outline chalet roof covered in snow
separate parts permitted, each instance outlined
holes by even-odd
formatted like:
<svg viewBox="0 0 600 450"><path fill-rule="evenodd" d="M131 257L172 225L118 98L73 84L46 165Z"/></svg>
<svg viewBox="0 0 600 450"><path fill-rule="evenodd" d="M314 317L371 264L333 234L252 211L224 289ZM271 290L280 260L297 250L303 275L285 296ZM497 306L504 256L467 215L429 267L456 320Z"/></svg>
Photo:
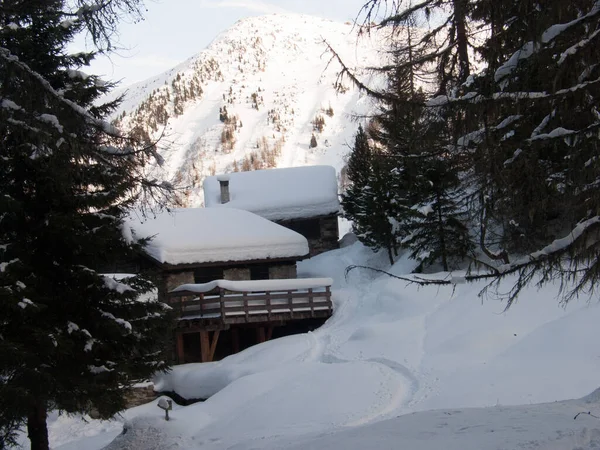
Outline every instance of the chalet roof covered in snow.
<svg viewBox="0 0 600 450"><path fill-rule="evenodd" d="M244 172L237 172L226 175L229 180L230 201L222 205L219 179L223 179L223 175L207 177L204 182L205 205L209 208L216 207L237 208L252 212L270 220L287 220L320 216L338 212L340 207L338 198L336 173L334 168L330 166L308 166L302 167L273 169Z"/></svg>
<svg viewBox="0 0 600 450"><path fill-rule="evenodd" d="M286 228L247 211L230 208L188 208L162 212L153 218L145 220L133 216L123 225L126 236L132 231L136 238L153 237L144 250L153 258L160 262L173 265L182 264L195 264L219 262L261 260L275 258L297 258L307 255L309 251L307 240L299 234Z"/></svg>

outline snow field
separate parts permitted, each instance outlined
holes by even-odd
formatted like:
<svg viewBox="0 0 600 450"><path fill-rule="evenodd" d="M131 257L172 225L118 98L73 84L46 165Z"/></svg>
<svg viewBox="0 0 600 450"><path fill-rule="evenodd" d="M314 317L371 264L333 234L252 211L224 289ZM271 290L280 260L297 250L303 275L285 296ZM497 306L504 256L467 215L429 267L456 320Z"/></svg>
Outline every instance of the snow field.
<svg viewBox="0 0 600 450"><path fill-rule="evenodd" d="M216 363L179 365L171 373L156 378L156 390L173 390L188 398L209 398L205 402L174 409L171 422L161 422L162 412L153 403L126 412L128 431L107 448L114 450L129 448L273 449L286 448L344 449L361 448L404 448L461 450L466 449L589 449L600 444L600 422L589 414L572 420L579 411L600 416L599 394L584 400L563 400L583 396L597 389L600 358L597 348L600 314L596 299L575 301L563 309L556 300L557 287L528 288L510 310L504 312L504 304L490 296L482 299L477 296L483 284L466 284L422 288L357 268L344 278L344 268L351 263L385 267L385 254L374 254L358 243L302 262L298 270L302 276L330 276L333 280L334 316L316 332L287 337L260 344ZM92 421L86 426L52 422L51 431L61 450L76 448L90 450L99 448L118 431ZM409 272L415 263L403 257L390 269L397 274ZM144 447L148 435L163 447Z"/></svg>

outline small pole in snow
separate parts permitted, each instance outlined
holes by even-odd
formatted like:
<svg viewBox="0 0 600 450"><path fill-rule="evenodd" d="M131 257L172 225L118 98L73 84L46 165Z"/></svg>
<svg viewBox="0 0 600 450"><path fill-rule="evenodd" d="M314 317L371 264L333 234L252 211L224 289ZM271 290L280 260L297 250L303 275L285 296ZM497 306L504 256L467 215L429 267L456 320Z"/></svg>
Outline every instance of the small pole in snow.
<svg viewBox="0 0 600 450"><path fill-rule="evenodd" d="M165 420L169 422L169 411L172 410L172 401L170 400L166 400L165 398L161 398L158 402L157 406L165 411Z"/></svg>

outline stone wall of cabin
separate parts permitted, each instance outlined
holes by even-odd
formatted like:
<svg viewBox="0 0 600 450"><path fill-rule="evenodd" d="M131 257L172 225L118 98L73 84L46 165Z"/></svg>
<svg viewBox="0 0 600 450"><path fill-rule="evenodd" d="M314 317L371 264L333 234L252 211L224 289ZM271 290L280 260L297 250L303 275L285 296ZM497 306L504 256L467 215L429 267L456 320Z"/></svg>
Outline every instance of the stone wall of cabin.
<svg viewBox="0 0 600 450"><path fill-rule="evenodd" d="M175 271L171 272L163 272L162 277L158 277L163 279L159 281L158 292L158 299L163 302L168 303L168 292L174 289L183 284L190 284L195 282L194 277L193 271Z"/></svg>
<svg viewBox="0 0 600 450"><path fill-rule="evenodd" d="M276 221L278 224L297 232L302 235L307 239L309 246L309 254L311 257L327 251L339 248L339 239L338 218L336 214L331 214L326 216L304 219L303 218L284 221Z"/></svg>
<svg viewBox="0 0 600 450"><path fill-rule="evenodd" d="M287 264L285 265L275 265L269 267L269 279L295 279L297 276L296 264Z"/></svg>
<svg viewBox="0 0 600 450"><path fill-rule="evenodd" d="M311 257L327 251L333 250L339 248L339 236L338 217L334 213L333 215L326 216L319 218L319 224L321 232L321 235L319 239L309 239L309 243L310 255Z"/></svg>
<svg viewBox="0 0 600 450"><path fill-rule="evenodd" d="M168 292L183 284L192 284L195 282L194 277L194 271L183 271L181 272L167 272L165 275L165 287L167 292Z"/></svg>
<svg viewBox="0 0 600 450"><path fill-rule="evenodd" d="M195 281L194 274L194 270L176 271L164 273L164 279L161 300L170 291L183 284L193 284ZM296 264L279 264L269 266L269 279L293 279L297 277ZM249 266L243 266L239 267L232 267L224 268L223 273L223 278L227 280L236 281L251 280L251 275ZM201 268L196 270L202 270Z"/></svg>
<svg viewBox="0 0 600 450"><path fill-rule="evenodd" d="M250 279L250 269L246 267L239 268L233 267L235 268L229 268L224 270L223 274L225 280L236 281L242 281Z"/></svg>

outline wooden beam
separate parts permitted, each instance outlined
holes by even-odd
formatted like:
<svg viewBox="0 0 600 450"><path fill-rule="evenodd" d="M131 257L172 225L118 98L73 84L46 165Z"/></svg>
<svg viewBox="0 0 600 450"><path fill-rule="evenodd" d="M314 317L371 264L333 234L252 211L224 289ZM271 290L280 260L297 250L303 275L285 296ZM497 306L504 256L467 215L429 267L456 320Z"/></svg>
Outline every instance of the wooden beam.
<svg viewBox="0 0 600 450"><path fill-rule="evenodd" d="M155 260L163 271L167 272L206 267L214 267L219 266L225 269L232 268L239 268L257 264L274 264L281 263L294 264L298 261L309 258L309 253L301 256L294 256L274 258L257 259L253 259L241 261L227 261L202 263L180 264L175 264L161 263Z"/></svg>
<svg viewBox="0 0 600 450"><path fill-rule="evenodd" d="M265 342L266 338L265 333L265 328L261 326L256 329L257 341L257 343L261 343Z"/></svg>
<svg viewBox="0 0 600 450"><path fill-rule="evenodd" d="M239 329L237 328L231 328L232 346L232 350L234 354L239 352L240 350L240 344Z"/></svg>
<svg viewBox="0 0 600 450"><path fill-rule="evenodd" d="M200 331L201 354L201 362L209 362L210 360L210 341L208 331L204 330Z"/></svg>
<svg viewBox="0 0 600 450"><path fill-rule="evenodd" d="M272 326L268 326L267 329L266 340L268 341L272 339L273 329L275 328Z"/></svg>
<svg viewBox="0 0 600 450"><path fill-rule="evenodd" d="M245 318L247 322L248 320L249 315L248 304L248 297L246 292L244 292L243 295L243 306L245 314ZM223 321L225 319L224 315L223 317Z"/></svg>
<svg viewBox="0 0 600 450"><path fill-rule="evenodd" d="M220 333L220 330L217 330L213 332L213 336L212 341L210 348L209 361L213 361L215 352L219 337Z"/></svg>
<svg viewBox="0 0 600 450"><path fill-rule="evenodd" d="M176 346L177 362L182 365L185 361L184 347L183 338L183 333L179 332L176 332Z"/></svg>

